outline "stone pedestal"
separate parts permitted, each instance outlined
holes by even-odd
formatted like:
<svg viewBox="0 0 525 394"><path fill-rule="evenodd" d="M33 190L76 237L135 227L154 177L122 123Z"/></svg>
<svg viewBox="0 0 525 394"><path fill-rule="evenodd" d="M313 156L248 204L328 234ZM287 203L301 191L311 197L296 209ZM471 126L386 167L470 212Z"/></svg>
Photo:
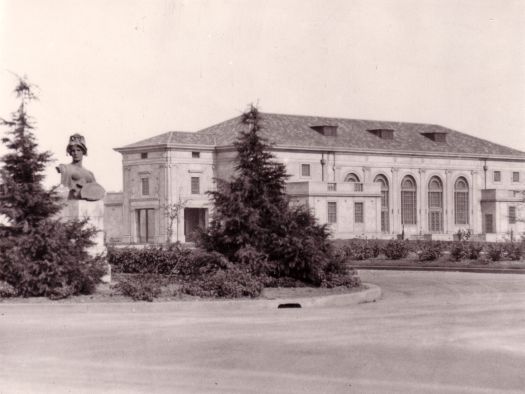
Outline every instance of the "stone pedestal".
<svg viewBox="0 0 525 394"><path fill-rule="evenodd" d="M88 218L88 225L95 227L98 231L93 240L95 244L87 250L91 256L106 255L106 249L104 241L104 204L103 200L96 201L76 200L68 200L65 206L60 213L60 217L65 220L83 219ZM107 263L107 274L101 279L105 283L109 283L111 280L111 267Z"/></svg>

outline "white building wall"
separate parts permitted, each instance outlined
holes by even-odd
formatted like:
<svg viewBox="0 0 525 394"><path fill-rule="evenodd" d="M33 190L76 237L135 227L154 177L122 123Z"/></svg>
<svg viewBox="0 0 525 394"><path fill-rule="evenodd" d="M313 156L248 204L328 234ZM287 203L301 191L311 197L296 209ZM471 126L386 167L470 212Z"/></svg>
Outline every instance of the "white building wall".
<svg viewBox="0 0 525 394"><path fill-rule="evenodd" d="M379 175L385 176L389 185L389 231L385 234L380 232L381 220L380 197L335 196L338 208L338 222L331 226L335 237L369 236L394 237L402 232L404 226L405 236L429 234L428 215L428 182L434 176L438 176L443 185L443 233L449 238L460 229L471 229L475 234L483 233L483 222L481 196L481 189L516 190L525 190L525 166L521 162L414 155L382 155L283 149L273 149L276 159L285 164L289 175L289 182L329 182L342 183L349 173L355 173L361 182L370 183ZM212 149L208 147L200 149L195 148L152 151L136 151L123 154L123 177L122 242L136 242L135 210L143 208L155 209L156 221L156 242L165 242L167 234L167 223L162 211L162 206L180 200L186 201L186 207L207 208L211 214L212 205L206 191L216 189L214 178L230 180L234 170L236 152L232 149ZM401 221L401 182L406 175L412 176L417 183L417 225L403 225ZM458 177L465 177L469 186L469 225L459 225L455 223L454 201L454 186ZM298 199L307 202L322 224L326 222L328 196L311 196ZM355 201L363 201L365 208L365 223L361 225L354 223L354 205ZM148 177L150 181L150 194L146 196L141 195L141 177ZM510 229L502 223L507 217L500 213L495 216L495 225L499 230ZM198 194L191 194L191 177L198 177L200 181L200 190ZM179 220L179 238L183 241L184 219L183 213ZM310 164L310 176L302 176L302 164ZM494 171L501 171L501 181L494 181ZM519 172L519 182L513 181L512 172ZM523 232L520 226L514 226L512 231ZM200 158L192 157L192 152L200 152ZM143 152L149 153L146 159L140 158Z"/></svg>

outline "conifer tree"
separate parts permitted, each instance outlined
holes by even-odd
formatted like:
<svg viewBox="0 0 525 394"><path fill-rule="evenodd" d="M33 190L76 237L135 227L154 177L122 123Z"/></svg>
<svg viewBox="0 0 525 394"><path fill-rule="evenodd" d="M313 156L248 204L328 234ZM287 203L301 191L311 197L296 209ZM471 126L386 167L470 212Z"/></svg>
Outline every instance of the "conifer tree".
<svg viewBox="0 0 525 394"><path fill-rule="evenodd" d="M259 135L262 128L258 109L252 106L240 119L246 128L240 133L235 145L238 154L234 177L230 183L224 181L218 182L218 191L209 192L215 207L210 227L201 236L201 245L208 250L216 251L224 255L233 262L239 262L247 260L269 262L268 269L265 274L276 277L290 277L318 285L328 280L331 275L346 275L346 270L343 265L336 263L332 247L328 239L330 233L325 225L319 225L316 219L308 209L302 206L292 207L286 194L286 183L288 176L284 165L276 161L270 150L270 144Z"/></svg>
<svg viewBox="0 0 525 394"><path fill-rule="evenodd" d="M284 165L273 160L273 156L269 151L269 145L260 135L259 114L257 108L251 106L250 110L242 115L242 123L247 127L239 135L238 139L234 144L238 153L235 169L235 177L230 184L220 180L218 190L210 192L214 205L214 212L211 224L203 240L208 249L216 250L232 259L237 251L241 248L250 245L260 250L267 241L276 218L280 216L287 207L287 201L285 193L285 183L287 176Z"/></svg>
<svg viewBox="0 0 525 394"><path fill-rule="evenodd" d="M8 137L2 138L3 142L9 150L2 158L3 165L0 171L0 213L9 219L11 231L26 231L42 220L51 216L60 210L59 198L53 189L49 190L44 189L42 182L44 178L44 170L51 157L50 152L38 152L36 140L33 131L34 127L27 112L27 107L29 103L37 98L32 90L32 86L25 80L20 78L14 91L20 102L18 109L12 115L10 120L0 119L1 124L9 128Z"/></svg>
<svg viewBox="0 0 525 394"><path fill-rule="evenodd" d="M15 92L20 101L19 107L12 115L10 120L1 119L1 124L9 128L8 136L1 139L9 151L1 159L2 165L0 169L0 213L8 221L7 225L0 225L0 282L5 281L14 288L17 296L46 296L52 298L60 298L75 294L92 292L100 279L105 273L105 267L102 256L91 257L86 250L95 244L92 239L97 230L87 225L87 219L64 222L55 217L62 207L56 188L47 191L43 185L44 170L51 157L50 152L39 152L35 136L33 132L34 127L27 112L27 104L36 98L32 91L32 87L25 79L19 79Z"/></svg>

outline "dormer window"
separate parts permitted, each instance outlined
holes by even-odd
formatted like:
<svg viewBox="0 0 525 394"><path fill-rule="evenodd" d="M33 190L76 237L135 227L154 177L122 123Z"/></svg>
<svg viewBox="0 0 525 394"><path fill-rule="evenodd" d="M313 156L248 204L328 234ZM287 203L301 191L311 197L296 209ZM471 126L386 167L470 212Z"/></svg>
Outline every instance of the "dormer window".
<svg viewBox="0 0 525 394"><path fill-rule="evenodd" d="M392 129L371 129L367 131L373 134L382 139L389 140L393 140L394 136L394 130Z"/></svg>
<svg viewBox="0 0 525 394"><path fill-rule="evenodd" d="M337 130L338 126L336 125L320 125L316 126L311 126L312 129L325 136L332 137L338 136L337 135Z"/></svg>
<svg viewBox="0 0 525 394"><path fill-rule="evenodd" d="M429 132L425 133L422 133L420 134L431 140L437 142L446 142L446 134L448 133L442 132Z"/></svg>

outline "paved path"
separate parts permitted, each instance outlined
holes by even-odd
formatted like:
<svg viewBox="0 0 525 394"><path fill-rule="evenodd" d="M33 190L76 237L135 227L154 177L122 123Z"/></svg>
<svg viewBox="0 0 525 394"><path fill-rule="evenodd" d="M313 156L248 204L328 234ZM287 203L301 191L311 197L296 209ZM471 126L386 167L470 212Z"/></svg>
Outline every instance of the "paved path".
<svg viewBox="0 0 525 394"><path fill-rule="evenodd" d="M344 308L255 310L245 303L237 309L216 307L192 309L177 303L136 304L30 305L0 304L0 393L311 393L525 393L525 275L438 272L361 271L362 278L383 287L383 300Z"/></svg>

